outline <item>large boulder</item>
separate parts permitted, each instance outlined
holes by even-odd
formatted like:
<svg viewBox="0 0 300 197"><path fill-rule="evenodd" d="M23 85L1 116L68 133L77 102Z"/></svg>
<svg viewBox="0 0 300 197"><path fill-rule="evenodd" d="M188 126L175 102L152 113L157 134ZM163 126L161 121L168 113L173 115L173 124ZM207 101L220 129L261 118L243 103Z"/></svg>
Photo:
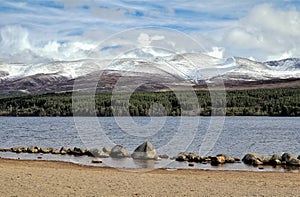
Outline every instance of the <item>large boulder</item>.
<svg viewBox="0 0 300 197"><path fill-rule="evenodd" d="M289 160L290 160L294 158L297 158L291 153L285 153L281 156L281 160L287 162L288 164Z"/></svg>
<svg viewBox="0 0 300 197"><path fill-rule="evenodd" d="M291 158L290 160L286 162L287 165L294 166L300 166L300 160L296 158Z"/></svg>
<svg viewBox="0 0 300 197"><path fill-rule="evenodd" d="M132 155L132 158L135 159L141 159L150 160L157 159L158 157L156 153L156 151L153 146L149 141L147 141L137 147L134 151Z"/></svg>
<svg viewBox="0 0 300 197"><path fill-rule="evenodd" d="M281 161L282 159L280 155L276 154L272 155L272 157L270 159L270 160L269 164L274 166L279 165L281 165Z"/></svg>
<svg viewBox="0 0 300 197"><path fill-rule="evenodd" d="M120 145L117 145L113 147L109 155L113 158L118 158L129 157L129 155L125 148L124 147Z"/></svg>
<svg viewBox="0 0 300 197"><path fill-rule="evenodd" d="M257 153L249 153L245 155L242 160L245 164L254 165L262 165L263 163L263 156Z"/></svg>

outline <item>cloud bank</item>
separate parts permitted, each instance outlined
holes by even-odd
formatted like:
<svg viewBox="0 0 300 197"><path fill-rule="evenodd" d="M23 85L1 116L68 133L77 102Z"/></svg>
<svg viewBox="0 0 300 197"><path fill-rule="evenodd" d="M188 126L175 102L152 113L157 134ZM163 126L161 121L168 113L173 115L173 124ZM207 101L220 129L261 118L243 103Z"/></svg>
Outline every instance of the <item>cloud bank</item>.
<svg viewBox="0 0 300 197"><path fill-rule="evenodd" d="M131 28L155 26L159 29L173 29L189 36L196 40L202 47L198 50L219 58L233 56L249 57L262 61L294 57L300 57L300 20L299 3L295 1L282 1L276 0L269 3L265 0L243 1L238 2L231 0L193 1L185 1L179 0L169 1L159 0L154 2L145 0L140 1L122 0L111 1L97 0L44 0L38 1L26 0L2 0L0 7L0 62L23 62L27 63L36 62L74 60L89 58L95 51L108 55L118 55L117 51L125 45L165 41L170 44L173 40L178 41L175 36L156 33L154 37L147 37L150 32L145 32L135 39L122 34L103 49L99 49L99 44L108 39L113 35ZM189 47L187 42L185 47L177 50L183 52L198 51ZM137 43L130 43L133 39Z"/></svg>

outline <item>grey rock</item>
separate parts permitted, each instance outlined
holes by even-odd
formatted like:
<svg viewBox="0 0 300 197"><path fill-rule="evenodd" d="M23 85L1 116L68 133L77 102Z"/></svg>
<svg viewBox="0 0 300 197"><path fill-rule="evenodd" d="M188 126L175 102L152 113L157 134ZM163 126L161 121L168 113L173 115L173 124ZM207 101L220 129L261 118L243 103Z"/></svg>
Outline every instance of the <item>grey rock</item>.
<svg viewBox="0 0 300 197"><path fill-rule="evenodd" d="M114 158L120 158L129 157L129 155L125 148L124 147L120 145L117 145L113 147L109 155Z"/></svg>
<svg viewBox="0 0 300 197"><path fill-rule="evenodd" d="M103 147L102 151L109 154L111 152L111 148L107 147L106 145L105 147Z"/></svg>
<svg viewBox="0 0 300 197"><path fill-rule="evenodd" d="M282 159L280 160L288 162L290 159L295 158L297 158L291 153L284 153L281 157Z"/></svg>
<svg viewBox="0 0 300 197"><path fill-rule="evenodd" d="M300 166L300 160L296 158L292 158L287 161L286 162L287 165L294 166Z"/></svg>
<svg viewBox="0 0 300 197"><path fill-rule="evenodd" d="M103 158L108 158L109 156L109 154L105 152L101 151L97 149L91 149L90 152L94 157Z"/></svg>
<svg viewBox="0 0 300 197"><path fill-rule="evenodd" d="M133 159L138 159L153 160L157 159L158 155L157 157L156 151L153 146L149 141L147 141L143 143L136 148L133 153L132 156Z"/></svg>
<svg viewBox="0 0 300 197"><path fill-rule="evenodd" d="M169 155L167 154L162 154L164 155L159 155L160 158L164 159L168 159L169 157Z"/></svg>
<svg viewBox="0 0 300 197"><path fill-rule="evenodd" d="M269 164L272 165L276 165L274 166L278 165L281 165L281 159L282 159L280 155L276 154L272 155L272 157L270 159Z"/></svg>
<svg viewBox="0 0 300 197"><path fill-rule="evenodd" d="M262 165L263 163L263 156L257 153L249 153L245 155L242 160L245 164L254 165Z"/></svg>

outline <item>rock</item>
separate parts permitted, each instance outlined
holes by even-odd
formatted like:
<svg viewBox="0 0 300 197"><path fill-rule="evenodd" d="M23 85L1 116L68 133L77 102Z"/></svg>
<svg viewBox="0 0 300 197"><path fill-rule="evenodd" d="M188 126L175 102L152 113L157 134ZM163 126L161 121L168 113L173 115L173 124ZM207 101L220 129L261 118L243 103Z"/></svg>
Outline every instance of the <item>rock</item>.
<svg viewBox="0 0 300 197"><path fill-rule="evenodd" d="M272 155L272 157L270 159L269 164L274 166L282 164L281 163L281 159L282 159L280 155L276 154Z"/></svg>
<svg viewBox="0 0 300 197"><path fill-rule="evenodd" d="M27 148L22 146L17 146L19 147L15 147L11 148L11 151L16 153L27 152Z"/></svg>
<svg viewBox="0 0 300 197"><path fill-rule="evenodd" d="M40 152L46 154L51 152L51 149L49 148L40 148Z"/></svg>
<svg viewBox="0 0 300 197"><path fill-rule="evenodd" d="M162 159L161 157L157 156L156 156L154 160L159 161L163 160Z"/></svg>
<svg viewBox="0 0 300 197"><path fill-rule="evenodd" d="M169 157L169 155L167 154L162 154L164 155L159 155L160 158L164 159L168 159Z"/></svg>
<svg viewBox="0 0 300 197"><path fill-rule="evenodd" d="M27 152L30 153L39 153L40 149L39 147L35 146L30 146L27 148Z"/></svg>
<svg viewBox="0 0 300 197"><path fill-rule="evenodd" d="M176 159L174 160L179 161L187 161L188 159L185 154L186 153L179 153L176 157Z"/></svg>
<svg viewBox="0 0 300 197"><path fill-rule="evenodd" d="M225 159L225 163L235 163L235 159L226 154L220 154L216 156L223 156Z"/></svg>
<svg viewBox="0 0 300 197"><path fill-rule="evenodd" d="M290 158L287 162L286 160L286 164L292 166L300 166L300 160L296 158Z"/></svg>
<svg viewBox="0 0 300 197"><path fill-rule="evenodd" d="M281 161L286 161L288 163L289 160L293 158L297 158L291 153L284 153L281 157Z"/></svg>
<svg viewBox="0 0 300 197"><path fill-rule="evenodd" d="M60 154L60 151L59 150L55 148L51 148L51 153L54 154Z"/></svg>
<svg viewBox="0 0 300 197"><path fill-rule="evenodd" d="M235 162L239 162L241 159L238 157L236 157L234 158Z"/></svg>
<svg viewBox="0 0 300 197"><path fill-rule="evenodd" d="M102 151L109 154L111 152L111 148L107 147L106 145L105 147L103 147Z"/></svg>
<svg viewBox="0 0 300 197"><path fill-rule="evenodd" d="M7 152L11 150L12 149L6 148L0 148L0 152Z"/></svg>
<svg viewBox="0 0 300 197"><path fill-rule="evenodd" d="M42 157L40 156L38 156L37 159L42 159Z"/></svg>
<svg viewBox="0 0 300 197"><path fill-rule="evenodd" d="M132 155L132 158L135 159L141 159L150 160L154 160L158 157L156 153L156 151L153 146L149 141L147 141L137 147L134 151Z"/></svg>
<svg viewBox="0 0 300 197"><path fill-rule="evenodd" d="M224 164L226 161L225 156L221 155L220 156L212 157L211 158L211 165L215 165Z"/></svg>
<svg viewBox="0 0 300 197"><path fill-rule="evenodd" d="M190 153L186 156L189 162L195 162L193 161L197 160L197 155L194 153Z"/></svg>
<svg viewBox="0 0 300 197"><path fill-rule="evenodd" d="M71 149L71 154L76 156L80 156L84 155L87 150L86 149L82 149L80 148L74 147L72 151Z"/></svg>
<svg viewBox="0 0 300 197"><path fill-rule="evenodd" d="M194 163L189 163L188 166L193 167L194 165Z"/></svg>
<svg viewBox="0 0 300 197"><path fill-rule="evenodd" d="M91 149L90 152L92 155L92 156L100 158L108 158L109 156L109 154L104 152L97 149Z"/></svg>
<svg viewBox="0 0 300 197"><path fill-rule="evenodd" d="M300 159L300 155L296 158L299 159Z"/></svg>
<svg viewBox="0 0 300 197"><path fill-rule="evenodd" d="M261 154L255 153L249 153L245 155L242 160L245 164L254 165L261 165L263 164L262 160L263 162L263 156L259 155Z"/></svg>
<svg viewBox="0 0 300 197"><path fill-rule="evenodd" d="M67 154L68 150L66 147L61 147L60 152L60 154Z"/></svg>
<svg viewBox="0 0 300 197"><path fill-rule="evenodd" d="M114 158L119 158L128 157L129 155L124 147L120 145L117 145L113 147L109 155Z"/></svg>
<svg viewBox="0 0 300 197"><path fill-rule="evenodd" d="M270 164L271 157L269 156L267 156L263 158L263 161L262 161L264 165L266 165Z"/></svg>
<svg viewBox="0 0 300 197"><path fill-rule="evenodd" d="M102 163L102 160L99 158L94 158L92 161L92 163Z"/></svg>

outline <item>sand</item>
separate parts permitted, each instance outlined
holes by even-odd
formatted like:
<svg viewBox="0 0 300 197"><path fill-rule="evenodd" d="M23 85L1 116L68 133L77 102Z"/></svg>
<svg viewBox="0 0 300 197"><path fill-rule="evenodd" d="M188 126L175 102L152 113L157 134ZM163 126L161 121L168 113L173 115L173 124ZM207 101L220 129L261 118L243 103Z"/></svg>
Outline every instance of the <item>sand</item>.
<svg viewBox="0 0 300 197"><path fill-rule="evenodd" d="M300 173L266 172L226 171L184 170L169 171L165 169L161 169L145 172L131 172L110 168L81 166L69 163L44 161L25 161L0 159L0 196L300 196Z"/></svg>

